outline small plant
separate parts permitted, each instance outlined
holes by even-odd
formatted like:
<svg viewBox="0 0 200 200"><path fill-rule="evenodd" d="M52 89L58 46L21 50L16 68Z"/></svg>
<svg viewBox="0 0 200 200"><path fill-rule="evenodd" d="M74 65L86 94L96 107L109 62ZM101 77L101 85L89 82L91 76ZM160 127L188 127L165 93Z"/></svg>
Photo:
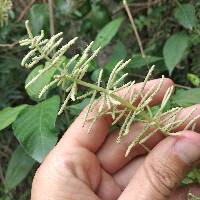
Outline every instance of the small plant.
<svg viewBox="0 0 200 200"><path fill-rule="evenodd" d="M12 1L10 0L0 0L0 27L5 25L6 23L7 25L9 13L10 9L11 11L12 5Z"/></svg>
<svg viewBox="0 0 200 200"><path fill-rule="evenodd" d="M154 66L150 68L141 88L137 91L132 89L136 81L129 81L128 83L122 84L128 74L123 74L119 79L119 75L131 60L124 61L122 60L117 63L110 74L108 81L104 88L101 84L103 69L99 72L97 83L90 83L84 80L84 77L87 72L91 62L97 55L100 51L99 47L90 54L93 43L92 41L81 55L74 55L65 65L58 67L58 72L54 75L53 80L42 89L39 95L39 99L53 86L59 87L66 93L66 97L57 115L61 115L70 100L74 101L90 97L90 100L84 121L89 120L92 122L88 132L89 133L97 118L103 115L111 115L113 120L113 124L121 124L121 127L117 141L119 143L123 137L129 133L130 127L133 122L139 121L144 123L144 127L137 137L129 145L125 156L127 156L134 147L138 144L143 146L146 150L150 150L143 144L159 130L164 136L175 135L177 134L172 132L187 121L196 109L196 107L182 119L177 119L177 114L183 109L180 107L175 107L165 112L165 108L173 92L174 88L170 87L166 92L158 110L154 113L148 105L160 90L163 84L164 76L162 76L158 85L153 85L148 92L144 93L144 89L154 69ZM22 59L22 66L29 68L34 68L39 63L43 61L48 61L48 64L42 69L26 84L25 88L27 88L41 77L46 72L52 68L56 67L56 65L69 48L73 45L78 38L73 39L59 49L58 48L63 40L61 32L53 36L49 39L45 39L43 30L39 36L33 36L29 22L30 21L26 21L26 27L29 38L20 41L20 46L28 46L30 50L26 56ZM198 115L186 125L185 129L195 128L195 122L200 116ZM98 106L98 110L94 118L90 119L88 114L94 109L94 105ZM86 93L80 96L78 94L79 86L86 87ZM118 95L126 88L127 92L122 97ZM139 104L135 104L138 99L141 99ZM70 69L72 65L74 69ZM153 129L153 131L148 131Z"/></svg>

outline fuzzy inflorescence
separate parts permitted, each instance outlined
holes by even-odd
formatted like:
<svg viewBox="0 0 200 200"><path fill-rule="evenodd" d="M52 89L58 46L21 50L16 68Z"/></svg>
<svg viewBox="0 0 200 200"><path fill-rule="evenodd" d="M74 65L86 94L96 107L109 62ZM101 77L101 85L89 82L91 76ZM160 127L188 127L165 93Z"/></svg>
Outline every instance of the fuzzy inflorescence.
<svg viewBox="0 0 200 200"><path fill-rule="evenodd" d="M200 200L200 197L198 197L190 192L188 194L188 200Z"/></svg>
<svg viewBox="0 0 200 200"><path fill-rule="evenodd" d="M4 26L8 21L9 11L11 10L12 6L12 1L10 0L0 0L0 26Z"/></svg>
<svg viewBox="0 0 200 200"><path fill-rule="evenodd" d="M164 75L160 80L159 84L152 86L146 93L144 92L147 82L150 78L155 67L151 67L141 87L139 90L133 90L135 82L134 80L124 84L123 83L128 74L121 75L122 71L128 64L130 60L125 61L121 60L114 67L104 88L102 85L103 68L99 73L97 83L90 83L83 80L90 66L90 62L95 58L100 51L100 47L91 53L93 42L91 42L86 48L81 55L74 55L67 63L60 67L58 69L51 82L42 89L39 95L41 97L53 86L58 86L66 93L66 97L58 113L60 116L70 101L74 101L90 97L90 101L85 115L84 122L91 121L91 125L88 131L89 133L98 118L104 115L108 115L112 116L113 124L120 124L121 126L117 140L118 144L123 138L129 134L132 123L138 121L143 123L144 127L139 134L128 146L125 157L127 156L134 147L139 144L147 150L150 150L143 144L158 131L167 136L177 134L172 132L185 123L189 119L196 109L195 107L182 119L178 119L177 116L183 108L179 107L173 108L171 110L165 111L166 106L173 92L174 88L170 87L166 92L159 108L156 112L153 112L149 106L150 103L159 92L164 82ZM44 32L43 30L39 36L33 36L28 20L26 26L29 38L20 41L20 45L29 47L30 51L22 60L22 66L29 68L36 67L38 63L48 61L48 64L31 80L24 86L27 88L41 77L46 72L52 68L56 67L58 63L69 48L76 42L77 38L72 39L66 44L59 48L63 40L61 32L53 36L49 39L44 39ZM195 128L195 121L200 118L200 116L197 116L186 125L185 129ZM82 86L86 88L86 93L80 96L78 94L79 86ZM94 107L98 107L96 114L90 120L89 113L93 111ZM119 96L119 93L123 93L124 90L126 90L125 94ZM70 67L73 63L73 69ZM140 102L136 103L139 98Z"/></svg>

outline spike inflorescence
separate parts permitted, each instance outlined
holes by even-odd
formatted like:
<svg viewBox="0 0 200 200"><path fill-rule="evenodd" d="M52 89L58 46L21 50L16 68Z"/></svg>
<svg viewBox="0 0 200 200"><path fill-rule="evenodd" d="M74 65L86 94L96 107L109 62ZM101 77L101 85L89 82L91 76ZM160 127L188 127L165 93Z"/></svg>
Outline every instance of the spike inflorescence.
<svg viewBox="0 0 200 200"><path fill-rule="evenodd" d="M178 119L177 116L183 108L179 107L170 109L172 110L165 111L166 106L173 92L174 88L170 87L166 92L159 108L156 113L153 113L149 105L155 96L159 93L164 81L164 76L160 79L159 84L153 85L145 94L145 87L152 74L155 66L151 67L142 85L139 90L132 89L134 88L135 81L131 81L122 85L128 74L121 75L122 71L128 64L130 60L125 61L121 60L114 67L104 88L102 85L103 68L99 73L97 83L90 83L83 80L90 66L90 62L95 58L100 51L100 47L91 53L90 54L93 43L92 41L86 48L81 55L74 55L68 62L58 69L59 72L55 74L51 82L42 89L39 95L40 98L45 93L53 86L61 87L66 94L66 97L58 113L59 115L63 112L70 100L74 101L90 97L90 101L84 119L84 123L89 120L92 122L88 132L91 132L91 129L97 119L103 115L111 115L113 120L112 124L121 124L121 126L117 140L118 144L122 139L123 137L129 134L132 123L138 121L143 123L144 127L139 134L129 145L127 149L126 157L134 147L139 144L148 150L148 148L143 144L158 131L162 133L166 136L172 135L176 135L173 131L187 122L196 109L191 110L183 119ZM58 49L63 40L61 32L53 36L49 39L44 39L44 34L43 30L39 36L33 36L28 20L26 26L29 38L20 41L20 45L29 47L30 51L22 60L22 66L28 68L32 68L42 61L48 61L48 64L31 80L24 86L27 88L46 72L52 68L57 66L56 64L60 61L62 57L66 52L75 42L77 38L71 40L59 49ZM196 120L200 118L200 116L197 116L186 125L186 129L195 127ZM78 96L78 90L79 86L84 86L87 90L84 95ZM92 112L95 106L99 108L92 119L89 119L89 113ZM124 95L123 90L127 90ZM73 69L70 67L73 63ZM118 94L122 92L122 96ZM139 98L141 100L137 103Z"/></svg>

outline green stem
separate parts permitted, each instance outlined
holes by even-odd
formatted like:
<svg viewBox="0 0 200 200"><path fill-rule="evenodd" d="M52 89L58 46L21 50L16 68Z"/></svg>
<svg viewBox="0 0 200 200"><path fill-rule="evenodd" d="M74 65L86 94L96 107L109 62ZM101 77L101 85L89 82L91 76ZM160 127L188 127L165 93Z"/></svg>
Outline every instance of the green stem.
<svg viewBox="0 0 200 200"><path fill-rule="evenodd" d="M135 111L136 109L137 108L128 101L115 94L109 93L111 92L106 89L90 83L77 79L72 78L74 77L65 76L67 79L77 83L78 84L83 86L97 91L102 92L108 95L109 95L116 100L122 105L130 110ZM146 120L151 122L151 119L144 111L140 113L140 117L141 116ZM160 127L158 124L157 127ZM60 76L59 78L61 78Z"/></svg>

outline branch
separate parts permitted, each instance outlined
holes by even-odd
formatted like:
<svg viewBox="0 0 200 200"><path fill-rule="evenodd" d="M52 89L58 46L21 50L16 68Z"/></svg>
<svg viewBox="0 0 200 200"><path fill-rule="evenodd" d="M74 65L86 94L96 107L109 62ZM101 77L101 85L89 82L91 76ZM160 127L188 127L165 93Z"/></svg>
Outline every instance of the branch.
<svg viewBox="0 0 200 200"><path fill-rule="evenodd" d="M35 2L37 0L31 0L27 6L25 8L17 19L16 21L19 22L23 19L31 7Z"/></svg>
<svg viewBox="0 0 200 200"><path fill-rule="evenodd" d="M55 35L55 27L54 16L53 1L54 0L48 0L49 10L49 14L50 28L51 36Z"/></svg>
<svg viewBox="0 0 200 200"><path fill-rule="evenodd" d="M137 28L134 21L133 16L131 14L130 10L126 1L127 0L123 0L123 3L128 16L132 27L134 33L136 37L136 39L138 43L141 53L143 58L147 57L146 56L144 52L144 51L141 40L139 34L137 30Z"/></svg>

